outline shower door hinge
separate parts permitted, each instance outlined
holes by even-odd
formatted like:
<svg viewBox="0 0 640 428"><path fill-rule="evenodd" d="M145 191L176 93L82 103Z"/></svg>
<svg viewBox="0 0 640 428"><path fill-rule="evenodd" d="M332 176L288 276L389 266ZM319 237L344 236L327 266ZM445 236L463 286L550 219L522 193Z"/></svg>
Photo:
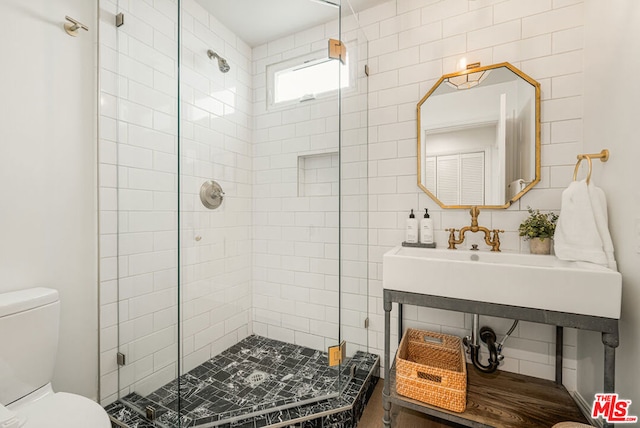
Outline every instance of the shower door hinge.
<svg viewBox="0 0 640 428"><path fill-rule="evenodd" d="M155 408L151 406L147 406L145 409L146 417L149 421L154 421L156 418L156 410Z"/></svg>
<svg viewBox="0 0 640 428"><path fill-rule="evenodd" d="M124 14L122 13L118 13L116 16L116 27L121 27L123 24L124 26Z"/></svg>
<svg viewBox="0 0 640 428"><path fill-rule="evenodd" d="M367 329L369 328L370 322L369 318L367 318L369 317L365 318L364 323L364 328Z"/></svg>
<svg viewBox="0 0 640 428"><path fill-rule="evenodd" d="M364 68L365 74L367 76L369 76L369 68L368 64L365 64L365 68L364 66L365 70Z"/></svg>
<svg viewBox="0 0 640 428"><path fill-rule="evenodd" d="M126 357L124 353L118 352L117 355L117 362L118 366L122 366L126 365Z"/></svg>
<svg viewBox="0 0 640 428"><path fill-rule="evenodd" d="M346 358L346 341L343 340L339 345L333 346L328 348L328 358L329 366L336 366L342 363Z"/></svg>
<svg viewBox="0 0 640 428"><path fill-rule="evenodd" d="M345 45L339 40L333 39L329 39L328 44L328 57L331 59L339 59L343 65L346 63L347 50Z"/></svg>

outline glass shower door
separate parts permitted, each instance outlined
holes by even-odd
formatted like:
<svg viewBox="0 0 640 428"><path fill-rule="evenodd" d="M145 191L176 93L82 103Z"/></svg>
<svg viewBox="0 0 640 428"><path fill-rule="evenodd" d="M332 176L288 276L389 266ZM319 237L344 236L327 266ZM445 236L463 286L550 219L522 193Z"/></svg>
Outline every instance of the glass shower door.
<svg viewBox="0 0 640 428"><path fill-rule="evenodd" d="M101 88L109 103L103 101L101 123L103 129L114 129L101 140L101 158L115 160L117 212L111 213L116 224L118 316L118 390L120 399L136 414L174 426L178 419L178 391L175 381L179 373L178 342L178 170L178 34L179 12L176 2L119 2L101 1ZM170 394L159 396L157 392L172 381L174 386ZM118 26L114 17L119 14L124 17L124 25ZM112 93L104 93L104 88L110 88ZM106 109L105 104L114 106Z"/></svg>
<svg viewBox="0 0 640 428"><path fill-rule="evenodd" d="M327 57L328 37L339 39L339 6L303 0L290 5L299 10L278 9L275 2L257 2L252 10L233 7L233 1L181 0L180 135L180 306L181 362L180 395L182 422L196 426L214 426L251 420L258 425L296 418L301 407L339 395L339 366L329 368L326 347L339 344L339 64ZM299 14L319 17L311 27L293 27L282 18ZM266 16L275 17L272 30L246 31L268 20Z"/></svg>
<svg viewBox="0 0 640 428"><path fill-rule="evenodd" d="M349 2L345 0L342 7L347 10L342 16L342 36L352 57L356 63L349 77L355 82L350 88L342 91L340 99L341 106L340 143L340 164L341 168L340 185L340 290L341 340L347 341L347 356L351 358L359 351L363 353L369 352L369 336L368 247L368 211L369 207L368 190L368 41ZM365 358L363 354L357 357Z"/></svg>
<svg viewBox="0 0 640 428"><path fill-rule="evenodd" d="M329 2L299 1L300 10L269 11L280 17L293 12L315 17L313 25L285 27L281 17L270 35L255 36L237 21L262 18L267 12L234 10L231 1L194 0L114 3L104 0L101 9L109 26L114 15L124 13L124 25L111 31L105 23L101 56L102 94L107 102L101 111L103 161L112 165L117 178L117 210L105 214L115 225L117 277L113 279L118 295L117 349L105 351L105 357L119 352L117 396L136 414L154 420L160 427L213 426L250 419L268 424L285 415L293 421L306 405L325 402L341 393L353 375L349 365L329 366L327 349L346 338L348 356L367 348L366 317L366 81L363 72L366 44L354 21L346 25L349 32L344 38L340 6ZM347 46L346 64L328 57L329 39L343 40ZM261 7L275 7L270 2L256 2Z"/></svg>

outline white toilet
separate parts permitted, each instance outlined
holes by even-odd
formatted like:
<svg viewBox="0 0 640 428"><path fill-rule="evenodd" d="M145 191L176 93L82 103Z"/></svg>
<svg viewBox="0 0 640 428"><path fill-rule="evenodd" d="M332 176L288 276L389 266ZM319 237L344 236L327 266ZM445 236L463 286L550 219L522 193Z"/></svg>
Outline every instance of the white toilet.
<svg viewBox="0 0 640 428"><path fill-rule="evenodd" d="M26 290L0 294L0 428L111 428L109 417L101 406L92 400L78 395L53 391L51 385L58 345L60 304L57 290L44 288L35 288Z"/></svg>

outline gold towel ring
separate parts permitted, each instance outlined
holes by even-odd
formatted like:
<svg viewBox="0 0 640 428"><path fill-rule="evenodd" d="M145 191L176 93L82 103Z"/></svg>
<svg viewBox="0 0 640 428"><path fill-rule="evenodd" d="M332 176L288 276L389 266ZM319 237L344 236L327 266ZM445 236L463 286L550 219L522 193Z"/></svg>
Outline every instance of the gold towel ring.
<svg viewBox="0 0 640 428"><path fill-rule="evenodd" d="M589 184L591 175L592 173L592 162L591 157L587 156L585 157L579 157L575 167L573 177L573 181L576 181L578 172L579 171L579 167L583 159L587 159L588 160L588 164L589 170L586 179L587 186Z"/></svg>
<svg viewBox="0 0 640 428"><path fill-rule="evenodd" d="M603 149L600 153L592 154L581 154L577 155L578 162L576 164L574 171L573 177L573 181L576 181L579 168L580 164L582 160L587 159L588 163L589 169L586 179L587 186L589 184L592 172L592 158L596 158L601 160L601 162L606 162L609 157L609 153L608 149Z"/></svg>

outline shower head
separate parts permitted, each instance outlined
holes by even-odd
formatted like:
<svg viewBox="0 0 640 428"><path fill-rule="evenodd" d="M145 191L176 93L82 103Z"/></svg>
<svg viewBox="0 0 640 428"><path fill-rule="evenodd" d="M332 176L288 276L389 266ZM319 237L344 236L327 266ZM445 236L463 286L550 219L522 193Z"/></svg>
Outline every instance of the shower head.
<svg viewBox="0 0 640 428"><path fill-rule="evenodd" d="M211 50L207 50L207 54L210 59L216 58L218 60L218 64L219 68L222 73L227 73L230 69L230 67L227 61L216 53Z"/></svg>

